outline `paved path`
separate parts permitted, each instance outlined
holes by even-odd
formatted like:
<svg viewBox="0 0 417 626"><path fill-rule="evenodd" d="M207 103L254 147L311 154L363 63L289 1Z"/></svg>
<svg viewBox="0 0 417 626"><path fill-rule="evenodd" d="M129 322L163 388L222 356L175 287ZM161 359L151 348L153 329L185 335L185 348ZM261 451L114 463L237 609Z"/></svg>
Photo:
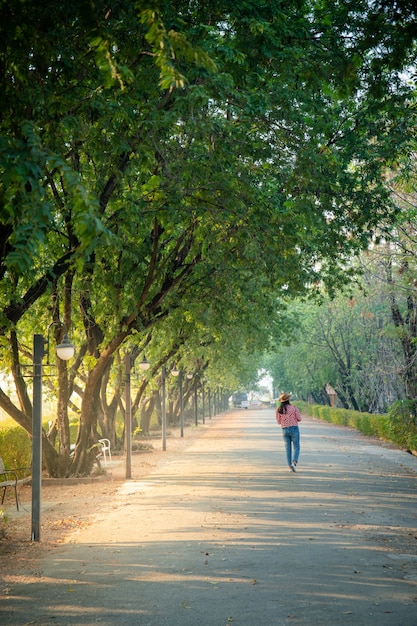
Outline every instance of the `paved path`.
<svg viewBox="0 0 417 626"><path fill-rule="evenodd" d="M27 624L64 626L89 624L143 626L374 626L417 626L417 459L400 451L384 448L351 430L304 418L301 424L302 448L298 474L288 472L280 433L272 409L229 412L210 421L203 435L178 455L168 453L166 460L144 480L125 482L113 503L105 503L94 524L71 535L71 544L57 550L48 561L42 563L38 583L14 586L11 596L0 604L0 623L16 626Z"/></svg>

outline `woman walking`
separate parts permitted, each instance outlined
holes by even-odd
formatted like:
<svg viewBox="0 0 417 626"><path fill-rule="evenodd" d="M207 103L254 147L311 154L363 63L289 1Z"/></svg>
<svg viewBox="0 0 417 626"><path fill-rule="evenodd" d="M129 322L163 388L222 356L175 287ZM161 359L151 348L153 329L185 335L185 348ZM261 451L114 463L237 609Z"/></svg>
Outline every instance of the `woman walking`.
<svg viewBox="0 0 417 626"><path fill-rule="evenodd" d="M284 441L288 465L290 471L295 472L298 461L300 450L300 436L298 424L302 419L299 409L295 406L290 404L291 393L282 393L279 399L280 403L276 411L276 416L277 422L282 428L282 433Z"/></svg>

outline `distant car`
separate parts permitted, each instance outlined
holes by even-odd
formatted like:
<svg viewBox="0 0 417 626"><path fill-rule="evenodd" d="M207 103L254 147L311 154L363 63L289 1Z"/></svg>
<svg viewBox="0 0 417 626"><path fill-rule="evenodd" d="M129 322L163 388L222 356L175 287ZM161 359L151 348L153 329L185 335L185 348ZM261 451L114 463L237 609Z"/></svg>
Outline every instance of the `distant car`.
<svg viewBox="0 0 417 626"><path fill-rule="evenodd" d="M248 409L249 407L249 401L247 400L243 400L241 403L241 408L243 408Z"/></svg>
<svg viewBox="0 0 417 626"><path fill-rule="evenodd" d="M233 406L236 408L243 408L243 403L247 402L248 398L247 394L242 392L238 392L234 394L233 393L232 400Z"/></svg>

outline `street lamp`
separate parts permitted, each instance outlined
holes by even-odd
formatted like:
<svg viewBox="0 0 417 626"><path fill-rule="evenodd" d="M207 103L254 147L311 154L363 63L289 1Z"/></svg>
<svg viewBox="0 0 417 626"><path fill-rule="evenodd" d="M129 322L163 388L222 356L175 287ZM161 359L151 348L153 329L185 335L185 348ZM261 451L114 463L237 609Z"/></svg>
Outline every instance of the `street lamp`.
<svg viewBox="0 0 417 626"><path fill-rule="evenodd" d="M47 354L47 365L49 365L49 347L50 341L49 337L51 326L59 323L53 322L48 328L48 335L46 341L42 334L34 334L33 339L33 395L32 418L32 536L32 541L40 541L40 519L41 497L42 469L42 358ZM65 334L62 343L56 347L57 356L61 359L66 361L73 357L75 350L75 346L70 342L67 334ZM45 345L48 351L45 354Z"/></svg>
<svg viewBox="0 0 417 626"><path fill-rule="evenodd" d="M145 355L142 360L142 361L139 362L139 366L141 370L145 371L149 369L150 365L150 363L147 359Z"/></svg>
<svg viewBox="0 0 417 626"><path fill-rule="evenodd" d="M166 367L162 365L162 450L166 452L167 427L166 404ZM150 366L150 362L144 356L141 362L139 362L139 367L144 371L148 370ZM126 395L126 407L130 406L130 376L129 378L128 393L126 390L126 394L129 393L129 400ZM174 376L180 373L174 368L172 372ZM131 431L131 418L129 418L128 430ZM127 411L126 413L126 422L127 420ZM131 442L128 447L131 448ZM131 453L129 449L128 454ZM129 434L130 438L131 436L130 432ZM126 430L127 423L125 427ZM125 476L130 478L130 476Z"/></svg>
<svg viewBox="0 0 417 626"><path fill-rule="evenodd" d="M131 469L132 463L131 464L132 454L132 426L131 403L131 374L132 358L130 354L125 354L125 375L126 379L125 394L125 440L126 460L125 475L126 479L131 479L132 477ZM144 356L141 362L139 362L139 366L142 371L148 370L150 366L150 362Z"/></svg>
<svg viewBox="0 0 417 626"><path fill-rule="evenodd" d="M211 396L211 389L209 386L208 391L208 415L210 420L212 416L212 406L211 401L212 403Z"/></svg>
<svg viewBox="0 0 417 626"><path fill-rule="evenodd" d="M166 367L162 365L162 450L166 452L167 427L166 402ZM181 373L174 366L171 372L173 376L177 376Z"/></svg>
<svg viewBox="0 0 417 626"><path fill-rule="evenodd" d="M58 357L62 360L66 361L70 359L74 356L75 352L75 346L71 343L69 339L68 334L65 333L63 340L56 348L56 353Z"/></svg>
<svg viewBox="0 0 417 626"><path fill-rule="evenodd" d="M166 433L167 429L166 416L166 367L162 365L162 450L166 452Z"/></svg>
<svg viewBox="0 0 417 626"><path fill-rule="evenodd" d="M194 385L194 393L195 413L195 426L198 426L198 382L197 378L195 378Z"/></svg>
<svg viewBox="0 0 417 626"><path fill-rule="evenodd" d="M201 380L202 390L202 421L204 425L205 423L205 379L204 376Z"/></svg>
<svg viewBox="0 0 417 626"><path fill-rule="evenodd" d="M183 437L184 435L184 422L183 399L183 372L178 370L175 365L171 371L171 374L175 377L179 377L179 389L180 409L180 436Z"/></svg>

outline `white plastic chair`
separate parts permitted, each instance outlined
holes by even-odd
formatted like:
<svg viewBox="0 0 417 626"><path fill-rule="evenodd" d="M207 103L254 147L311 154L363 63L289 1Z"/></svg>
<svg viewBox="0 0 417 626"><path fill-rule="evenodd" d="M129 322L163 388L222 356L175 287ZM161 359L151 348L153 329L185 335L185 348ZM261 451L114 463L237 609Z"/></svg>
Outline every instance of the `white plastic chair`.
<svg viewBox="0 0 417 626"><path fill-rule="evenodd" d="M112 461L111 457L110 440L108 439L102 438L104 439L99 439L98 442L101 446L101 452L103 455L104 460L104 464L107 465L107 454L109 458L110 463Z"/></svg>

